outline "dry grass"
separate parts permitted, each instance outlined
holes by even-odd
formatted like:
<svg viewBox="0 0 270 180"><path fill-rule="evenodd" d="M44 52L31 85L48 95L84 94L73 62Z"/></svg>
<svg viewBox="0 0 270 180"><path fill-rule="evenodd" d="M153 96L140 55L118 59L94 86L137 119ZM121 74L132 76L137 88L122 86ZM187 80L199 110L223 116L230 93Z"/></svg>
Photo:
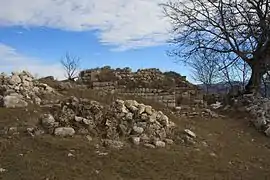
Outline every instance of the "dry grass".
<svg viewBox="0 0 270 180"><path fill-rule="evenodd" d="M39 114L47 110L36 107L29 107L27 112L25 109L0 109L0 129L16 126L22 127L20 135L0 135L0 168L4 168L8 170L0 174L0 179L7 180L37 180L41 179L58 180L124 180L128 179L133 180L149 179L160 180L170 179L209 180L233 179L256 180L270 179L270 163L268 159L270 152L269 148L270 146L268 139L248 125L242 116L231 114L232 116L225 118L203 120L199 118L191 119L187 119L176 117L172 114L168 115L182 128L188 128L196 132L198 137L196 145L190 145L178 144L162 149L148 149L141 147L129 147L123 150L101 149L100 151L108 152L108 156L100 156L96 153L95 142L88 142L85 137L62 138L58 138L47 135L32 138L23 132L23 129L38 122L37 118ZM102 97L97 91L72 89L66 92L66 95L73 95L99 101L105 104L112 102L117 96L108 95ZM157 110L167 109L160 104L138 98L134 98L141 102L152 105ZM74 158L66 156L73 149ZM129 99L135 97L120 97ZM209 146L204 146L206 142ZM215 158L212 153L216 154Z"/></svg>

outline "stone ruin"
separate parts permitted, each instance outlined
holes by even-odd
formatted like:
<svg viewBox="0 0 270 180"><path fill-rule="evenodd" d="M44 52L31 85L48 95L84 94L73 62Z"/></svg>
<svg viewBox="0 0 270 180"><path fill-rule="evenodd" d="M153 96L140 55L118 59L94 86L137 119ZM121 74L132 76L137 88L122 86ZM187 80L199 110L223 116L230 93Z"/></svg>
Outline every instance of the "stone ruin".
<svg viewBox="0 0 270 180"><path fill-rule="evenodd" d="M241 111L243 111L249 113L250 117L249 119L251 123L255 126L255 128L262 132L266 135L270 137L270 103L269 98L257 97L256 97L251 94L247 94L242 97L235 99L234 103L232 107Z"/></svg>
<svg viewBox="0 0 270 180"><path fill-rule="evenodd" d="M125 143L130 142L136 145L143 145L150 148L160 147L164 147L167 145L173 144L173 132L176 126L163 112L157 111L150 106L139 103L134 100L125 100L125 101L118 99L110 105L104 106L97 102L85 99L79 99L75 97L70 97L60 102L60 104L51 108L51 112L48 113L41 116L40 121L41 128L29 129L29 133L33 135L43 133L55 134L53 135L64 137L76 135L84 135L91 139L94 137L100 138L104 145L107 145L118 148L124 147Z"/></svg>
<svg viewBox="0 0 270 180"><path fill-rule="evenodd" d="M4 73L0 74L0 107L14 108L17 107L23 107L27 106L29 102L31 103L38 104L38 105L42 103L41 97L46 94L58 94L51 87L46 84L38 82L34 78L30 73L26 71L22 71L21 73L16 73L14 72L9 76L5 74Z"/></svg>
<svg viewBox="0 0 270 180"><path fill-rule="evenodd" d="M154 68L148 69L140 69L134 73L130 68L116 69L111 69L108 65L107 67L85 70L80 72L79 79L82 83L87 84L92 88L98 90L102 90L113 93L118 93L126 95L139 96L159 102L164 104L168 107L175 107L181 104L195 104L202 101L203 96L201 92L198 87L192 84L187 81L185 76L182 76L174 72L167 72L163 73L158 69Z"/></svg>

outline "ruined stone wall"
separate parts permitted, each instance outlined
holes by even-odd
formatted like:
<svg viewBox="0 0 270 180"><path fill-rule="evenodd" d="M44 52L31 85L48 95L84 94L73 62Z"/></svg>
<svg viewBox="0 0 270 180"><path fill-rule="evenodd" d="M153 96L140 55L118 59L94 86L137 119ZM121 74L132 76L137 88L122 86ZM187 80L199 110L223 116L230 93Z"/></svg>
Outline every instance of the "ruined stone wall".
<svg viewBox="0 0 270 180"><path fill-rule="evenodd" d="M195 86L190 83L186 81L185 77L173 72L163 73L158 69L154 68L146 69L140 69L134 73L130 68L124 68L122 69L118 68L114 70L109 67L102 67L104 68L99 68L82 71L80 74L80 78L83 83L91 85L89 86L96 90L103 90L117 93L125 95L141 96L146 99L150 99L164 104L169 107L174 107L180 104L189 104L195 99L201 99L200 94Z"/></svg>
<svg viewBox="0 0 270 180"><path fill-rule="evenodd" d="M140 96L140 97L162 103L163 104L168 107L175 107L176 105L175 96L175 92L173 91L169 92L168 90L167 92L159 89L140 88L139 88L135 88L137 89L119 89L115 92L117 92L124 95Z"/></svg>

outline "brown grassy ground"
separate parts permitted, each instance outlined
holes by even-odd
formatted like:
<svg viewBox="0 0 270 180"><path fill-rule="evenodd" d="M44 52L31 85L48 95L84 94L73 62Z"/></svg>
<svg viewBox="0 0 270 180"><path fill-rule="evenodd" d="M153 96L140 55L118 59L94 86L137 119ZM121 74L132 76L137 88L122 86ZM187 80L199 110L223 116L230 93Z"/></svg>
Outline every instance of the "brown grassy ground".
<svg viewBox="0 0 270 180"><path fill-rule="evenodd" d="M29 107L27 111L24 109L0 109L0 130L6 128L15 126L21 127L19 135L0 135L0 168L4 168L8 171L0 173L0 179L7 180L96 180L124 180L128 179L135 180L149 179L160 180L165 180L169 179L174 180L180 179L193 180L210 180L214 179L218 180L227 179L259 180L270 179L270 162L268 158L270 155L270 140L256 131L253 127L249 127L247 122L242 115L236 114L227 114L226 118L213 119L203 120L199 118L191 119L180 118L170 115L170 118L177 123L180 128L188 128L196 132L198 137L196 145L188 145L178 144L162 149L147 149L143 147L130 147L122 150L98 149L109 154L101 157L96 151L95 141L89 142L85 137L61 138L52 137L48 135L32 137L22 132L27 126L37 124L37 116L45 110L37 107ZM71 94L92 99L98 100L104 103L108 103L115 98L111 96L99 97L95 91L79 91L69 90L66 94ZM157 109L165 109L162 105L143 102L152 105ZM75 157L68 157L68 153L72 153Z"/></svg>

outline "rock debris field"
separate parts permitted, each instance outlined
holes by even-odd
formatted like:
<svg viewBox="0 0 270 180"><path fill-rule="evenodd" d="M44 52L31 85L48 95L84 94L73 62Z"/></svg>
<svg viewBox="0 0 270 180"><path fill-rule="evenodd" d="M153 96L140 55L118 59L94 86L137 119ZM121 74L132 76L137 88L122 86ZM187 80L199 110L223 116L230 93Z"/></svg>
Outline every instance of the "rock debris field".
<svg viewBox="0 0 270 180"><path fill-rule="evenodd" d="M121 179L218 179L270 179L270 164L266 158L270 152L270 145L269 141L270 131L269 100L264 98L256 98L252 96L247 96L236 99L230 105L219 102L210 105L203 101L203 106L182 105L174 108L169 108L151 101L135 97L131 97L109 94L86 88L75 82L60 82L48 77L46 81L34 78L27 70L9 75L1 73L0 79L0 179L14 180L25 179L29 180L44 179L48 180L55 179ZM59 91L58 86L67 87Z"/></svg>

